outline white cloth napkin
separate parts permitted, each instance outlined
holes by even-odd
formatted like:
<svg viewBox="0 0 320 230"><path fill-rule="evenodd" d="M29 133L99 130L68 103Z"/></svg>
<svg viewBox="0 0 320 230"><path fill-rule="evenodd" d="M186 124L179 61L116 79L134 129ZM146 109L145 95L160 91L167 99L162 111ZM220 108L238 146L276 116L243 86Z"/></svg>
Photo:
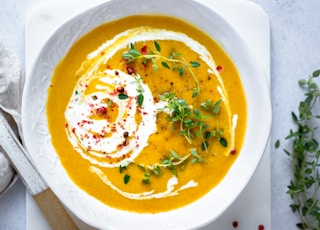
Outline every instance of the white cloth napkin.
<svg viewBox="0 0 320 230"><path fill-rule="evenodd" d="M15 53L12 50L8 49L2 41L0 41L0 108L12 115L19 127L20 125L21 103L24 81L24 79L22 75L19 60Z"/></svg>
<svg viewBox="0 0 320 230"><path fill-rule="evenodd" d="M0 39L0 108L12 116L17 124L20 131L21 118L20 114L21 110L21 103L24 80L22 75L19 60L13 51L7 48L4 43ZM2 152L0 150L0 196L10 185L10 183L13 183L13 178L15 174L13 169L10 165L8 160L4 157Z"/></svg>

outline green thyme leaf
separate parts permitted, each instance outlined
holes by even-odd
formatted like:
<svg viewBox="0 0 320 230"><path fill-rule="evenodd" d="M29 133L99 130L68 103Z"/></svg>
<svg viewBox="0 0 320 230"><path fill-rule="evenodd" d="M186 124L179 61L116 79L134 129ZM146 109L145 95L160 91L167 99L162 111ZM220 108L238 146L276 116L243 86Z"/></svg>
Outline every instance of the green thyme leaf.
<svg viewBox="0 0 320 230"><path fill-rule="evenodd" d="M146 167L144 165L140 164L136 165L142 170L145 172L146 172Z"/></svg>
<svg viewBox="0 0 320 230"><path fill-rule="evenodd" d="M119 95L118 93L118 97L121 101L122 100L128 99L128 95L120 93Z"/></svg>
<svg viewBox="0 0 320 230"><path fill-rule="evenodd" d="M130 175L126 174L124 177L124 183L127 184L128 184L128 183L130 179Z"/></svg>
<svg viewBox="0 0 320 230"><path fill-rule="evenodd" d="M161 48L159 44L157 43L159 42L154 41L154 43L155 47L158 52L161 52Z"/></svg>
<svg viewBox="0 0 320 230"><path fill-rule="evenodd" d="M140 107L143 103L144 99L144 95L143 94L139 94L137 100L138 98L138 104Z"/></svg>
<svg viewBox="0 0 320 230"><path fill-rule="evenodd" d="M221 137L220 139L220 143L223 147L227 147L228 145L227 140L225 138Z"/></svg>
<svg viewBox="0 0 320 230"><path fill-rule="evenodd" d="M139 53L141 52L135 49L131 49L127 52L134 58L136 58L140 56L141 54Z"/></svg>
<svg viewBox="0 0 320 230"><path fill-rule="evenodd" d="M190 63L191 67L196 68L200 66L200 63L199 63L195 61L191 61Z"/></svg>
<svg viewBox="0 0 320 230"><path fill-rule="evenodd" d="M320 74L320 70L317 70L313 72L312 76L314 77L318 77Z"/></svg>
<svg viewBox="0 0 320 230"><path fill-rule="evenodd" d="M150 175L151 177L150 173L145 173L144 176L143 180L142 178L142 183L146 184L150 184Z"/></svg>
<svg viewBox="0 0 320 230"><path fill-rule="evenodd" d="M119 172L121 173L128 168L125 166L120 165L119 168Z"/></svg>
<svg viewBox="0 0 320 230"><path fill-rule="evenodd" d="M163 61L162 63L161 61L162 66L168 69L170 69L170 67L167 63Z"/></svg>

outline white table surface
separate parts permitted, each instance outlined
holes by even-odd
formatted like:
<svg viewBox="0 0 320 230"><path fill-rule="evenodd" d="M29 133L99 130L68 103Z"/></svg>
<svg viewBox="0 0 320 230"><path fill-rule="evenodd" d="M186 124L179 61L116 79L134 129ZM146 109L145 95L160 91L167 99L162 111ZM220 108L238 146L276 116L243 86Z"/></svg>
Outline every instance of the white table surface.
<svg viewBox="0 0 320 230"><path fill-rule="evenodd" d="M281 149L286 148L288 144L284 139L287 134L289 129L293 127L290 116L292 110L296 110L297 104L301 97L302 93L297 84L298 79L305 78L316 69L320 67L320 16L319 12L320 4L320 0L310 0L306 1L298 0L250 0L261 6L266 12L270 18L271 30L271 81L273 112L273 124L271 136L272 148L271 154L272 186L272 229L277 230L296 229L295 224L298 221L296 216L289 210L290 198L286 193L290 175L290 167L288 159ZM0 38L6 42L8 46L16 51L20 59L23 67L25 62L24 57L24 29L26 16L32 8L44 0L0 0ZM0 230L12 229L17 230L26 228L26 220L25 191L24 184L19 180L0 200ZM281 139L281 148L275 149L273 145L276 139Z"/></svg>

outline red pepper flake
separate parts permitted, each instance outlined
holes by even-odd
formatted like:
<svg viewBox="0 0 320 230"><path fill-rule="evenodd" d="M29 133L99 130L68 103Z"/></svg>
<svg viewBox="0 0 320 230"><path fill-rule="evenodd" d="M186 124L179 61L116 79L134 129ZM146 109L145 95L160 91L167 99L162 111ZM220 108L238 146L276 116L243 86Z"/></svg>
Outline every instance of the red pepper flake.
<svg viewBox="0 0 320 230"><path fill-rule="evenodd" d="M237 151L236 150L235 148L231 150L230 153L230 154L235 155Z"/></svg>
<svg viewBox="0 0 320 230"><path fill-rule="evenodd" d="M217 66L216 69L219 73L223 72L223 70L224 70L222 66Z"/></svg>
<svg viewBox="0 0 320 230"><path fill-rule="evenodd" d="M66 129L68 127L68 123L66 123L65 126Z"/></svg>
<svg viewBox="0 0 320 230"><path fill-rule="evenodd" d="M118 94L116 90L114 90L109 93L111 97L112 96L116 96Z"/></svg>
<svg viewBox="0 0 320 230"><path fill-rule="evenodd" d="M129 144L129 142L130 141L126 140L121 144L124 146L128 146Z"/></svg>
<svg viewBox="0 0 320 230"><path fill-rule="evenodd" d="M258 230L264 230L264 228L265 230L264 225L259 225L258 228Z"/></svg>
<svg viewBox="0 0 320 230"><path fill-rule="evenodd" d="M124 93L125 92L124 87L120 86L118 87L117 88L117 92L122 93Z"/></svg>
<svg viewBox="0 0 320 230"><path fill-rule="evenodd" d="M117 130L115 126L114 126L112 127L111 128L111 132L114 132L112 133L117 132Z"/></svg>
<svg viewBox="0 0 320 230"><path fill-rule="evenodd" d="M119 75L119 71L115 71L115 75L118 76Z"/></svg>
<svg viewBox="0 0 320 230"><path fill-rule="evenodd" d="M102 137L104 137L106 134L106 130L102 129L100 135Z"/></svg>
<svg viewBox="0 0 320 230"><path fill-rule="evenodd" d="M105 55L105 52L103 50L100 54L101 56Z"/></svg>
<svg viewBox="0 0 320 230"><path fill-rule="evenodd" d="M99 114L103 115L107 113L107 108L103 106L96 109L97 114Z"/></svg>
<svg viewBox="0 0 320 230"><path fill-rule="evenodd" d="M238 221L233 221L232 224L234 228L237 228L239 224Z"/></svg>
<svg viewBox="0 0 320 230"><path fill-rule="evenodd" d="M76 129L74 127L73 129L72 127L72 131L74 134Z"/></svg>
<svg viewBox="0 0 320 230"><path fill-rule="evenodd" d="M148 45L144 44L141 49L141 51L140 49L141 54L148 54L147 47L147 46Z"/></svg>
<svg viewBox="0 0 320 230"><path fill-rule="evenodd" d="M135 73L134 69L130 67L125 68L127 69L128 74L130 74L130 75Z"/></svg>

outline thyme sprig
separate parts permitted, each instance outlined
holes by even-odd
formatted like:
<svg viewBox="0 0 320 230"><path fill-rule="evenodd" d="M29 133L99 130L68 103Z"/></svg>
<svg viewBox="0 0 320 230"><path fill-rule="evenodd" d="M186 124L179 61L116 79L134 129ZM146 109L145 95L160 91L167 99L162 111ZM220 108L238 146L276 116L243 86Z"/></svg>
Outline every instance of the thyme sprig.
<svg viewBox="0 0 320 230"><path fill-rule="evenodd" d="M142 106L144 99L144 94L143 96L144 90L142 86L142 78L138 75L136 75L135 78L135 80L138 85L136 90L138 94L137 99L138 105L141 106Z"/></svg>
<svg viewBox="0 0 320 230"><path fill-rule="evenodd" d="M299 82L300 86L306 90L305 97L299 104L298 109L298 115L292 111L292 118L297 127L295 131L291 130L286 138L292 140L292 151L284 150L287 155L292 159L292 179L290 182L287 193L291 196L293 202L290 206L293 211L299 214L301 222L297 224L297 227L301 229L320 229L320 203L319 205L320 194L319 190L320 186L320 177L319 172L320 164L319 160L320 156L320 151L316 133L317 129L316 121L320 118L320 115L314 115L316 108L319 104L320 100L320 90L318 84L314 81L320 74L320 70L316 70L307 80L300 80ZM279 147L280 143L278 140L275 145Z"/></svg>
<svg viewBox="0 0 320 230"><path fill-rule="evenodd" d="M155 50L150 47L146 47L142 51L135 49L134 45L131 43L128 51L122 54L122 58L126 60L127 63L133 62L138 59L142 59L144 64L148 62L146 61L151 61L153 69L157 71L159 67L157 60L161 60L161 65L165 68L175 70L173 71L178 71L180 76L184 75L185 71L189 72L193 78L196 84L196 86L193 90L192 98L200 94L200 87L198 79L196 75L191 68L196 68L200 66L200 63L195 61L187 62L183 57L181 53L172 51L169 57L163 56L161 53L161 48L158 42L154 41Z"/></svg>
<svg viewBox="0 0 320 230"><path fill-rule="evenodd" d="M213 137L218 140L223 147L227 147L228 143L226 139L224 137L224 130L221 128L220 128L218 116L220 112L222 100L220 99L215 102L210 101L212 100L207 100L203 103L201 104L201 108L208 111L211 111L215 118L216 123L216 127L210 132L206 132L205 134L205 138L207 139L211 137Z"/></svg>
<svg viewBox="0 0 320 230"><path fill-rule="evenodd" d="M170 150L170 153L166 156L162 162L151 165L147 165L139 164L138 166L145 172L144 177L141 182L145 183L150 184L150 178L152 175L156 176L160 176L162 173L162 168L164 168L169 169L172 173L173 175L177 176L177 169L178 167L183 170L186 164L187 160L191 160L190 161L191 164L204 162L204 160L202 156L198 154L197 150L195 149L190 149L190 153L184 156L181 156L173 150Z"/></svg>
<svg viewBox="0 0 320 230"><path fill-rule="evenodd" d="M201 109L209 111L215 116L216 122L216 127L211 131L208 130L209 126L206 122L209 116L204 115L197 109L186 103L184 99L177 98L174 93L167 92L159 96L159 100L167 102L167 106L164 107L163 110L168 110L170 115L166 118L172 122L172 128L174 132L175 123L178 123L180 129L179 130L180 135L183 135L190 145L192 143L192 139L197 138L201 138L202 142L201 150L207 150L209 145L208 139L212 138L218 140L223 147L227 147L228 144L226 139L224 137L224 131L219 125L218 117L222 100L221 99L215 102L208 100L200 104Z"/></svg>
<svg viewBox="0 0 320 230"><path fill-rule="evenodd" d="M203 115L199 110L194 108L185 102L186 100L176 97L174 93L165 92L163 95L159 95L159 99L163 101L167 102L167 106L163 108L168 110L170 114L167 119L172 122L173 131L175 123L178 123L180 128L179 133L185 137L189 144L192 144L192 139L195 137L201 137L204 143L204 132L209 128L208 124L204 121L209 117ZM196 128L198 130L195 132Z"/></svg>

